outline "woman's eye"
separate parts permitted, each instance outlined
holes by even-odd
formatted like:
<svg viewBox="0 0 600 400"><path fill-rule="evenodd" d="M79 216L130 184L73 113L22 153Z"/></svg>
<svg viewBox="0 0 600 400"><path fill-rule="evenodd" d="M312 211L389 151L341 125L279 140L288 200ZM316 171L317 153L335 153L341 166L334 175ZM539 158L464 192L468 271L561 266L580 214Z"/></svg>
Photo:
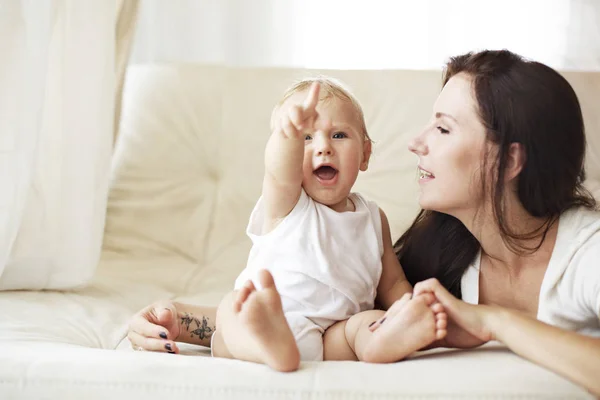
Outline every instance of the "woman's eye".
<svg viewBox="0 0 600 400"><path fill-rule="evenodd" d="M440 126L437 126L436 129L438 129L440 133L444 134L448 134L449 132L449 130L445 129Z"/></svg>
<svg viewBox="0 0 600 400"><path fill-rule="evenodd" d="M346 138L348 136L343 132L336 132L335 134L334 132L333 138L336 139Z"/></svg>
<svg viewBox="0 0 600 400"><path fill-rule="evenodd" d="M305 135L305 140L307 141L312 139L311 135Z"/></svg>

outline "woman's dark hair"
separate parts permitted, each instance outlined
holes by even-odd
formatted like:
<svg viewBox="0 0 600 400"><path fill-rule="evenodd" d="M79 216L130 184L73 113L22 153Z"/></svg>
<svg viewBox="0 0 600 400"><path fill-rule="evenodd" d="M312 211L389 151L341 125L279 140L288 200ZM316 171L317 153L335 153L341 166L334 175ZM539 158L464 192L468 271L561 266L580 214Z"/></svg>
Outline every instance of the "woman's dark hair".
<svg viewBox="0 0 600 400"><path fill-rule="evenodd" d="M492 206L504 242L515 252L521 254L531 253L540 248L550 227L566 209L578 206L596 208L595 200L582 184L585 179L584 160L586 144L583 119L579 102L573 88L558 72L543 64L527 60L506 50L472 53L450 58L443 75L443 85L460 72L471 77L480 120L486 130L488 140L497 145L497 156L491 158L494 175L490 186L483 181L483 187L493 187ZM394 248L411 285L434 276L455 296L462 298L460 284L462 275L478 253L481 245L458 219L440 212L421 210L411 226L395 244ZM523 234L512 231L505 218L503 199L505 188L503 176L508 160L508 151L512 143L520 143L524 150L525 163L518 177L518 197L527 212L546 221L539 229ZM538 244L532 247L525 246L522 241L539 238Z"/></svg>

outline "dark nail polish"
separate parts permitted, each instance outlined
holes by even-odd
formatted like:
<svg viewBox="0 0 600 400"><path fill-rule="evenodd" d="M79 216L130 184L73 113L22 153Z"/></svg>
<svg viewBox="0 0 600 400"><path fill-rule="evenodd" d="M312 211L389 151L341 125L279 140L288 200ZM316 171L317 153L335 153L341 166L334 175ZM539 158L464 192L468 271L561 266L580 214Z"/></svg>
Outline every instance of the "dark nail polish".
<svg viewBox="0 0 600 400"><path fill-rule="evenodd" d="M371 327L376 323L376 321L372 321L374 322L370 323L368 327L370 328Z"/></svg>
<svg viewBox="0 0 600 400"><path fill-rule="evenodd" d="M161 332L159 335L161 338L166 339L167 339L167 334L165 332Z"/></svg>
<svg viewBox="0 0 600 400"><path fill-rule="evenodd" d="M172 351L172 348L170 343L166 343L168 344L165 344L165 348L170 351Z"/></svg>
<svg viewBox="0 0 600 400"><path fill-rule="evenodd" d="M168 351L169 354L177 354L173 351Z"/></svg>
<svg viewBox="0 0 600 400"><path fill-rule="evenodd" d="M380 324L383 324L385 322L386 318L387 317L383 318L380 322Z"/></svg>

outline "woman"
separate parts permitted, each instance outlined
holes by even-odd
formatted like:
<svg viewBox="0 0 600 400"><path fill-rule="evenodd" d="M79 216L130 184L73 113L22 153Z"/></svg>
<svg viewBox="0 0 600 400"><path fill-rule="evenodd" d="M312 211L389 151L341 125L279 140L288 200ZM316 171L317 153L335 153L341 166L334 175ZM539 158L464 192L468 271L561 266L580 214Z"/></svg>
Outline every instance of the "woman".
<svg viewBox="0 0 600 400"><path fill-rule="evenodd" d="M445 308L450 322L446 342L438 344L454 347L472 347L494 339L503 343L516 353L581 385L596 395L600 395L600 216L593 197L583 188L585 143L583 119L577 97L568 82L554 70L540 63L526 61L509 51L486 51L452 58L446 68L443 89L434 106L434 116L429 126L410 142L409 149L419 157L421 212L407 232L397 241L395 248L409 280L415 285L414 295L431 292ZM386 318L392 318L395 311L391 308Z"/></svg>

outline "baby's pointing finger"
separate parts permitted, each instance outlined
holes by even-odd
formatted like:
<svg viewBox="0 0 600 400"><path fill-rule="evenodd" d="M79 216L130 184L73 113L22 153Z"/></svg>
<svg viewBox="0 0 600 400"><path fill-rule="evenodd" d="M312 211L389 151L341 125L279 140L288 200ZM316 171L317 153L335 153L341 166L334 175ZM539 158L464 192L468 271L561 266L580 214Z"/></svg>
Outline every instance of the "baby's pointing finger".
<svg viewBox="0 0 600 400"><path fill-rule="evenodd" d="M305 117L313 115L316 111L316 107L318 103L319 99L320 86L319 82L314 81L309 90L306 100L304 101L303 108L305 113Z"/></svg>

